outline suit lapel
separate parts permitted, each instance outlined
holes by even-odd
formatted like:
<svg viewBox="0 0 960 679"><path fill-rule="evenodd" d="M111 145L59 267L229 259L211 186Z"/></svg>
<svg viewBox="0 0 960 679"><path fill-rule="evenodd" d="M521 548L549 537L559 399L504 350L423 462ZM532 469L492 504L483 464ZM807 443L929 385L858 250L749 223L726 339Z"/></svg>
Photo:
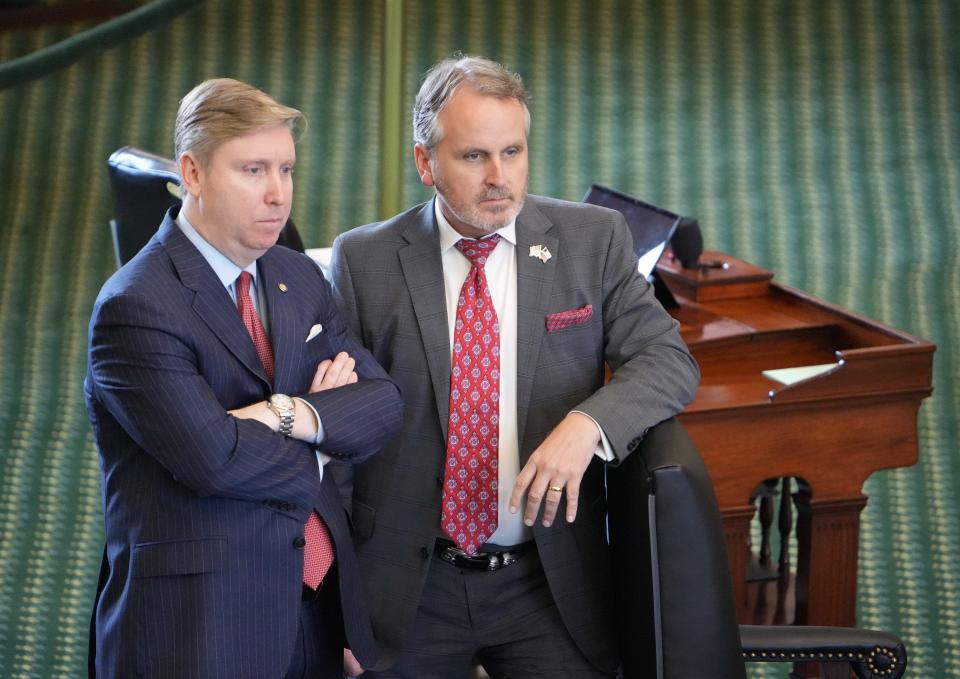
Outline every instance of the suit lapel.
<svg viewBox="0 0 960 679"><path fill-rule="evenodd" d="M169 256L183 285L194 292L193 308L200 320L205 323L235 357L269 387L270 383L266 375L259 357L234 303L211 267L176 224L172 216L176 208L172 208L161 225L158 236Z"/></svg>
<svg viewBox="0 0 960 679"><path fill-rule="evenodd" d="M302 331L305 324L302 320L302 304L297 304L302 292L298 287L296 281L285 280L272 248L258 260L258 274L263 277L263 292L266 298L270 337L274 355L275 365L274 390L283 393L299 392L301 390L302 372L301 358L304 350L306 336L298 337L298 330Z"/></svg>
<svg viewBox="0 0 960 679"><path fill-rule="evenodd" d="M433 211L433 201L428 201L410 222L403 235L409 244L399 250L400 263L420 330L438 410L438 415L445 439L447 435L447 423L449 411L450 349L442 264L439 241L439 234Z"/></svg>
<svg viewBox="0 0 960 679"><path fill-rule="evenodd" d="M539 355L545 330L545 317L548 312L559 256L559 240L550 234L553 225L528 198L517 220L517 244L516 248L517 266L517 351L522 360L517 360L517 413L518 435L521 447L521 464L525 461L523 446L527 417ZM553 256L544 263L538 258L529 255L531 246L544 245Z"/></svg>

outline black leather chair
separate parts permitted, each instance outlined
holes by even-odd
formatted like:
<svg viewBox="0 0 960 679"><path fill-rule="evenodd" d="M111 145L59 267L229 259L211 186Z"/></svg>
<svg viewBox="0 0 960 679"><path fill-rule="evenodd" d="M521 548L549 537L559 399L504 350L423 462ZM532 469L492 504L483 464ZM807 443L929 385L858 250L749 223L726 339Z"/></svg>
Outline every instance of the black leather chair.
<svg viewBox="0 0 960 679"><path fill-rule="evenodd" d="M907 661L905 647L897 637L884 632L849 628L798 626L750 626L737 624L723 530L718 504L705 465L680 423L671 419L651 429L637 450L621 465L608 471L611 548L616 570L618 621L622 634L625 679L746 679L745 662L819 662L823 677L849 678L851 670L860 679L896 679L903 675Z"/></svg>
<svg viewBox="0 0 960 679"><path fill-rule="evenodd" d="M110 223L116 258L119 266L129 260L143 247L158 228L167 209L180 203L178 166L172 160L131 146L125 146L112 153L107 161L114 206L114 217ZM288 220L277 242L303 253L304 245L292 220Z"/></svg>

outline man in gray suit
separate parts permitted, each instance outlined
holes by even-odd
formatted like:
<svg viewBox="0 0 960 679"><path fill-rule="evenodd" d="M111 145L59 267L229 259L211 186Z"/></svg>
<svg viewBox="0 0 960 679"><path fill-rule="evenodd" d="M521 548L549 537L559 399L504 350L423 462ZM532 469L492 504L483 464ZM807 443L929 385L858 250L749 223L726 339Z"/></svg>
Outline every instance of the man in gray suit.
<svg viewBox="0 0 960 679"><path fill-rule="evenodd" d="M680 412L694 394L700 375L672 320L655 299L651 287L640 274L623 216L608 209L527 195L529 111L520 78L486 59L467 57L442 61L429 71L417 97L414 112L414 158L423 185L435 188L436 198L384 222L358 228L341 235L333 246L332 279L347 320L402 390L407 414L402 432L380 455L354 468L351 505L354 535L381 657L370 676L448 679L465 676L474 658L494 677L612 677L619 663L614 631L610 565L605 536L604 467L628 456L651 426Z"/></svg>

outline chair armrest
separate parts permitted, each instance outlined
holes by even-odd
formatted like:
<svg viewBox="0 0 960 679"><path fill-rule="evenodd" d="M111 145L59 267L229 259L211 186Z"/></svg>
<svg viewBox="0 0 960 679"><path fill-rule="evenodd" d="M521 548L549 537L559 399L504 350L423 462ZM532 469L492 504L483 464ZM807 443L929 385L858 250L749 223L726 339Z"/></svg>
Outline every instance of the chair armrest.
<svg viewBox="0 0 960 679"><path fill-rule="evenodd" d="M886 632L854 628L811 626L771 626L739 625L744 660L748 662L847 662L859 679L899 679L904 673L907 663L906 651L900 639Z"/></svg>

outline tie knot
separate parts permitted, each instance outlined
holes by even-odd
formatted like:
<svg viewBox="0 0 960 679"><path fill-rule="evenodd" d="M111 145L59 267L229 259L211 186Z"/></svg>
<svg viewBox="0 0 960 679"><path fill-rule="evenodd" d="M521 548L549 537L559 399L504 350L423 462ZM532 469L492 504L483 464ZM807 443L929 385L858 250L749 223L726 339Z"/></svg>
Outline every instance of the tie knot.
<svg viewBox="0 0 960 679"><path fill-rule="evenodd" d="M455 245L471 262L472 266L483 269L490 254L497 245L500 240L500 234L495 234L479 240L461 239Z"/></svg>
<svg viewBox="0 0 960 679"><path fill-rule="evenodd" d="M242 271L237 279L236 286L236 290L239 295L241 291L246 294L249 290L252 280L252 276L250 272L246 271Z"/></svg>

